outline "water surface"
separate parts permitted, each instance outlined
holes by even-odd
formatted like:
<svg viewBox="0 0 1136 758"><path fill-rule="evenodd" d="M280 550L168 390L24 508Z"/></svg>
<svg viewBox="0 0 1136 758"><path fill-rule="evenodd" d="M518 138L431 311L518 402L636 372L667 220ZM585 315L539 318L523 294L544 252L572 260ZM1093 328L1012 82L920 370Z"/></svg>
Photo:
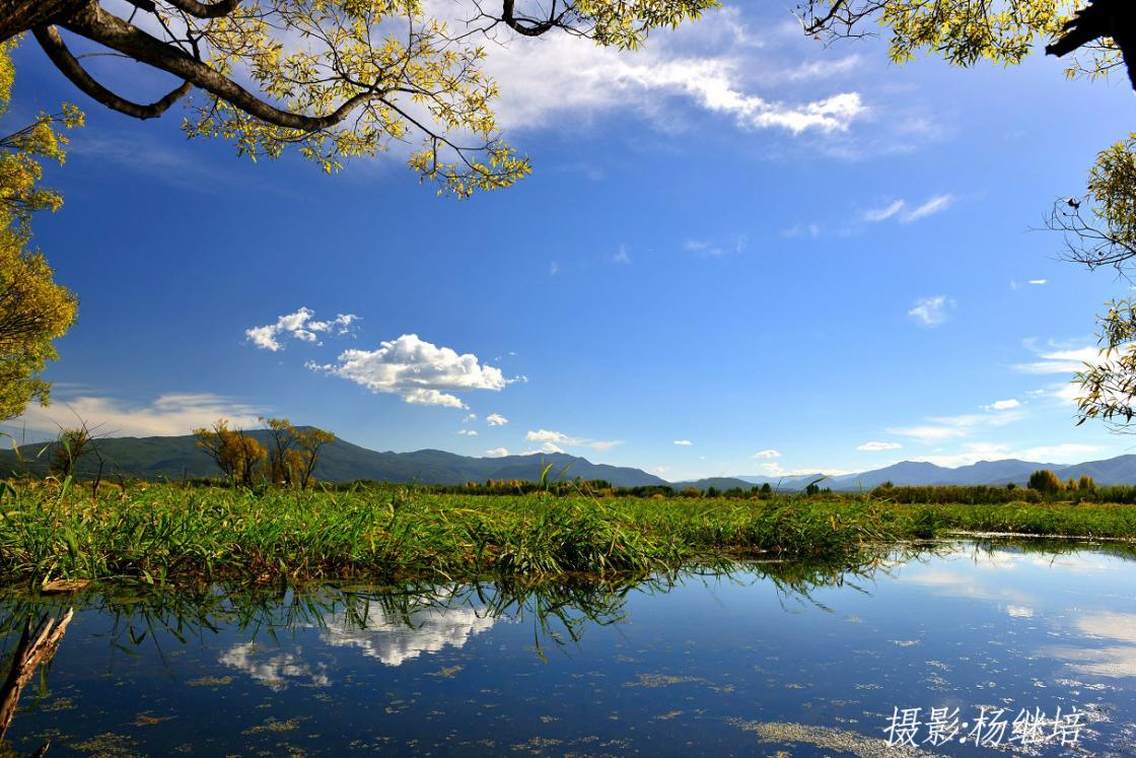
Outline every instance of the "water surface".
<svg viewBox="0 0 1136 758"><path fill-rule="evenodd" d="M76 610L52 660L24 690L6 738L9 747L26 755L50 741L52 754L346 754L378 751L407 754L566 754L915 755L917 750L886 745L895 709L920 708L917 740L921 753L949 755L995 754L994 749L961 742L982 708L1003 708L1008 722L1023 710L1083 714L1077 747L1012 742L1008 726L1000 749L1033 754L1132 755L1136 750L1136 563L1116 549L1069 545L1057 553L1032 546L958 543L849 572L766 565L738 569L726 575L692 573L633 586L564 588L525 593L490 586L377 589L327 587L250 597L216 592L202 599L89 594L46 604L8 599L0 608L7 620L6 653L15 651L26 619ZM949 744L928 744L930 708L958 709L959 733Z"/></svg>

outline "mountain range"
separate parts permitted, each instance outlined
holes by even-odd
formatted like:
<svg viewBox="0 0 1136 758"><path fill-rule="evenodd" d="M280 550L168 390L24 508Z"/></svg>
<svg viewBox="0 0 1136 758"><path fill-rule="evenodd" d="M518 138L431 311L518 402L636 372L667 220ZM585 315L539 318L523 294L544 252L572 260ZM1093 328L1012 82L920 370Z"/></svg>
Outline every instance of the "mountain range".
<svg viewBox="0 0 1136 758"><path fill-rule="evenodd" d="M636 468L599 464L565 453L516 455L488 458L470 457L433 449L402 453L375 451L337 439L324 448L314 475L321 480L337 482L371 480L399 483L454 484L492 479L538 480L544 465L551 464L553 478L601 479L622 487L653 485L726 489L766 484L780 489L797 490L820 478L821 486L843 491L868 490L887 482L897 485L987 485L1024 484L1032 472L1045 467L1065 479L1089 475L1099 484L1136 484L1136 455L1123 455L1109 459L1073 464L1056 464L1010 459L980 462L951 469L926 462L905 461L871 471L833 476L816 474L775 477L744 475L673 483ZM216 476L215 464L196 445L193 436L100 438L96 443L105 462L104 474L157 480ZM51 446L40 442L0 452L0 477L15 473L47 474L52 454ZM80 463L79 475L90 475L98 465L94 456L88 456ZM247 433L266 443L268 434L261 429Z"/></svg>

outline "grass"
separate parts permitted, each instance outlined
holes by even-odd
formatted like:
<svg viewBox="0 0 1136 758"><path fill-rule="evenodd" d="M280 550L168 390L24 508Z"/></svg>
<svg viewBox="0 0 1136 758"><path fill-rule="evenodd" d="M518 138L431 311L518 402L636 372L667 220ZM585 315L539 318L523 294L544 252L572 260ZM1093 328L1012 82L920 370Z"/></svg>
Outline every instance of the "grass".
<svg viewBox="0 0 1136 758"><path fill-rule="evenodd" d="M912 505L859 497L776 497L768 500L678 499L439 495L401 489L328 492L186 488L168 484L137 484L125 490L92 492L50 482L5 484L0 502L0 574L7 583L53 579L133 579L153 583L249 580L256 582L363 577L375 581L461 581L486 577L531 581L585 574L594 576L643 575L688 565L762 556L833 563L853 562L865 546L939 537L961 530L1136 539L1136 507L1087 503L1015 503L996 505Z"/></svg>

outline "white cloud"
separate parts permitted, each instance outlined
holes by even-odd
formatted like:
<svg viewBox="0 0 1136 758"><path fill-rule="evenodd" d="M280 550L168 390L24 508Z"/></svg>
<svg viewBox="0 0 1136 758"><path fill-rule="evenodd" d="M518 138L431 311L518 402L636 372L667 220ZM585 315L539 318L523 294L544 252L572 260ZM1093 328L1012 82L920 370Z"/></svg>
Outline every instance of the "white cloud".
<svg viewBox="0 0 1136 758"><path fill-rule="evenodd" d="M1021 402L1016 399L1006 399L1004 400L998 400L988 405L983 406L984 410L991 411L1004 411L1018 408L1021 406Z"/></svg>
<svg viewBox="0 0 1136 758"><path fill-rule="evenodd" d="M548 442L567 444L571 444L576 440L560 432L548 430L540 429L535 431L529 430L526 435L527 441Z"/></svg>
<svg viewBox="0 0 1136 758"><path fill-rule="evenodd" d="M944 194L933 197L921 204L911 209L907 201L903 199L897 199L881 207L867 210L862 214L863 220L872 223L877 223L893 219L905 224L914 222L946 210L954 203L953 195Z"/></svg>
<svg viewBox="0 0 1136 758"><path fill-rule="evenodd" d="M1057 349L1038 352L1039 360L1027 363L1017 364L1014 368L1021 373L1034 374L1070 374L1084 371L1087 364L1098 364L1104 361L1102 352L1096 347L1089 346L1075 349Z"/></svg>
<svg viewBox="0 0 1136 758"><path fill-rule="evenodd" d="M193 429L210 425L221 417L226 418L236 427L251 428L259 425L258 418L265 411L261 408L210 393L168 393L159 396L147 405L131 405L107 397L79 396L68 399L56 398L50 406L30 405L24 415L9 424L25 424L30 429L54 433L60 427L72 427L82 420L99 435L114 436L161 436L189 434Z"/></svg>
<svg viewBox="0 0 1136 758"><path fill-rule="evenodd" d="M689 440L683 439L678 440L674 440L673 443L674 445L682 447L689 447L693 446L693 442Z"/></svg>
<svg viewBox="0 0 1136 758"><path fill-rule="evenodd" d="M941 212L948 209L953 204L954 200L953 196L948 194L944 194L932 198L905 214L900 220L904 223L909 223L923 219Z"/></svg>
<svg viewBox="0 0 1136 758"><path fill-rule="evenodd" d="M698 240L692 239L686 241L683 246L686 251L709 257L720 257L723 253L722 248L706 240Z"/></svg>
<svg viewBox="0 0 1136 758"><path fill-rule="evenodd" d="M1096 446L1078 443L1062 443L1051 445L1018 448L1005 443L973 442L962 445L958 452L915 456L912 460L927 462L941 466L953 468L972 464L985 460L994 460L1010 458L1043 463L1064 464L1079 463L1099 452L1100 448Z"/></svg>
<svg viewBox="0 0 1136 758"><path fill-rule="evenodd" d="M486 421L489 426L502 426L509 423L508 419L502 415L497 413L491 413L486 417Z"/></svg>
<svg viewBox="0 0 1136 758"><path fill-rule="evenodd" d="M1018 421L1025 417L1025 413L1018 410L1020 403L997 409L987 405L985 413L964 414L953 416L935 416L925 419L930 424L901 427L892 427L887 429L887 433L911 438L924 443L934 443L968 436L975 428L1001 427Z"/></svg>
<svg viewBox="0 0 1136 758"><path fill-rule="evenodd" d="M626 245L620 245L616 253L612 257L612 262L620 264L630 264L631 260Z"/></svg>
<svg viewBox="0 0 1136 758"><path fill-rule="evenodd" d="M557 276L560 272L560 265L555 261L551 261L549 267L549 276Z"/></svg>
<svg viewBox="0 0 1136 758"><path fill-rule="evenodd" d="M611 441L596 440L585 438L570 436L561 432L542 429L537 430L531 430L526 433L526 440L545 443L541 446L541 452L564 452L564 448L571 447L588 447L597 451L605 451L623 443L619 440Z"/></svg>
<svg viewBox="0 0 1136 758"><path fill-rule="evenodd" d="M1084 462L1086 458L1098 453L1101 449L1099 446L1080 443L1058 443L1060 444L1031 447L1016 452L1013 457L1050 463L1077 463Z"/></svg>
<svg viewBox="0 0 1136 758"><path fill-rule="evenodd" d="M907 315L922 325L928 327L934 327L940 325L948 319L948 311L954 307L954 301L943 295L920 298L913 307L907 311Z"/></svg>
<svg viewBox="0 0 1136 758"><path fill-rule="evenodd" d="M1046 285L1048 280L1043 278L1039 279L1033 279L1026 281L1030 285L1039 286Z"/></svg>
<svg viewBox="0 0 1136 758"><path fill-rule="evenodd" d="M821 236L822 232L821 226L814 222L806 224L798 224L792 227L782 230L781 235L786 238L810 238L815 239Z"/></svg>
<svg viewBox="0 0 1136 758"><path fill-rule="evenodd" d="M503 446L484 451L485 457L495 458L504 457L509 455L509 450Z"/></svg>
<svg viewBox="0 0 1136 758"><path fill-rule="evenodd" d="M966 430L962 428L941 426L920 425L907 427L892 427L887 429L887 433L911 438L923 442L937 442L966 436Z"/></svg>
<svg viewBox="0 0 1136 758"><path fill-rule="evenodd" d="M877 441L869 441L857 446L855 450L869 452L876 452L894 450L902 448L901 444L893 442Z"/></svg>
<svg viewBox="0 0 1136 758"><path fill-rule="evenodd" d="M829 476L838 476L853 473L852 471L840 469L807 468L797 467L791 469L787 469L777 462L771 462L760 466L766 476L773 477L804 476L823 474Z"/></svg>
<svg viewBox="0 0 1136 758"><path fill-rule="evenodd" d="M532 40L514 36L504 45L487 45L486 71L497 81L501 92L496 109L499 122L507 129L548 126L568 114L589 115L630 109L655 120L661 127L673 127L673 118L666 104L669 96L678 96L704 110L731 118L743 130L777 129L795 135L810 131L826 134L847 131L851 124L869 112L858 92L847 91L790 103L755 94L746 80L752 71L770 67L752 59L756 46L739 23L737 13L727 10L707 13L703 20L672 33L656 32L642 49L632 52L599 47L589 40L563 35ZM795 66L782 77L783 82L817 80L807 66ZM854 67L854 61L835 61L845 73ZM817 72L835 63L818 59ZM829 67L829 75L841 73Z"/></svg>
<svg viewBox="0 0 1136 758"><path fill-rule="evenodd" d="M456 433L463 436L477 436L479 435L478 431L470 429L461 429Z"/></svg>
<svg viewBox="0 0 1136 758"><path fill-rule="evenodd" d="M280 338L286 336L302 341L319 344L319 334L349 334L351 325L360 318L353 314L338 314L335 319L328 321L321 321L313 319L314 311L302 306L295 312L279 316L274 324L255 326L245 330L246 339L259 348L275 352L284 348Z"/></svg>
<svg viewBox="0 0 1136 758"><path fill-rule="evenodd" d="M377 350L370 351L354 349L343 352L334 364L306 364L310 369L335 375L356 383L376 393L388 393L400 395L406 403L462 408L466 406L453 392L471 390L501 391L511 380L506 379L500 369L484 364L473 354L459 354L451 348L438 346L420 339L416 334L405 334L394 340L382 342Z"/></svg>
<svg viewBox="0 0 1136 758"><path fill-rule="evenodd" d="M781 457L782 453L774 449L766 449L754 453L752 457L756 459L773 459Z"/></svg>
<svg viewBox="0 0 1136 758"><path fill-rule="evenodd" d="M901 212L905 206L905 201L901 199L893 202L881 208L867 211L864 214L864 220L871 222L880 222L892 218Z"/></svg>

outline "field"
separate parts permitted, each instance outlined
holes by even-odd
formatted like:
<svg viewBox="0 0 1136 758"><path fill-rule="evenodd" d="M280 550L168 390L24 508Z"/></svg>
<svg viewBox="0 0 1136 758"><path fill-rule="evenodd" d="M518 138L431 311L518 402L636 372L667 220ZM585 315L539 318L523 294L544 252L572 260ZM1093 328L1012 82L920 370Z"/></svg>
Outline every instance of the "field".
<svg viewBox="0 0 1136 758"><path fill-rule="evenodd" d="M396 488L332 492L190 488L167 484L142 484L99 491L49 483L5 484L0 506L0 568L9 583L67 579L130 579L161 584L229 580L270 581L362 577L377 581L456 581L479 577L538 581L574 575L642 575L687 565L757 557L834 562L853 561L864 548L946 536L961 531L1136 539L1136 507L1100 503L904 504L863 496L778 496L768 499L595 498L584 496L479 496L436 494Z"/></svg>

